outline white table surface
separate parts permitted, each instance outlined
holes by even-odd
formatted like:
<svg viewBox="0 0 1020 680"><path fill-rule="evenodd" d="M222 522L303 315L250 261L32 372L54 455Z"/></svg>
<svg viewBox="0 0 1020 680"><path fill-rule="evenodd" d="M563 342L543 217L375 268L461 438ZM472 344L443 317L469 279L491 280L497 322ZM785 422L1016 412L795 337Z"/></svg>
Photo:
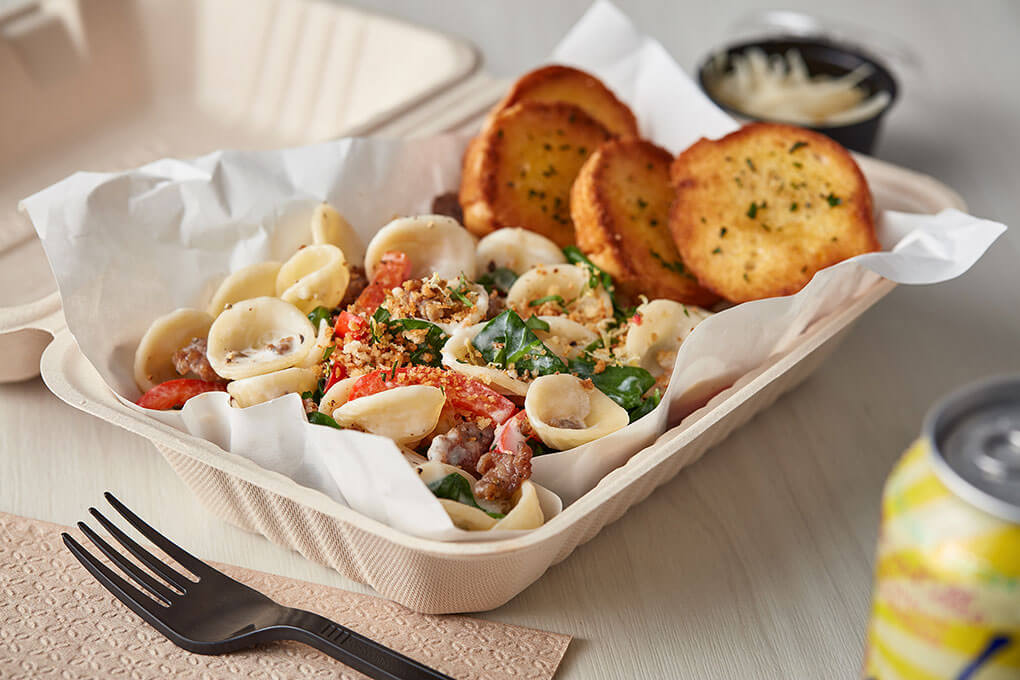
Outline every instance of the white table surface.
<svg viewBox="0 0 1020 680"><path fill-rule="evenodd" d="M899 288L866 315L830 361L803 384L572 555L509 604L481 616L575 635L559 678L848 678L857 673L864 641L882 482L934 398L980 376L1020 370L1018 233L1006 233L972 272L939 287ZM876 156L935 176L961 192L974 214L1020 226L1020 51L1015 36L1020 24L1020 3L984 2L971 9L952 2L812 2L789 0L781 4L895 36L924 58L921 72L902 72L903 98L891 115ZM0 387L0 510L70 524L108 489L202 557L362 591L367 589L256 536L227 525L204 512L149 443L60 403L38 379ZM407 0L354 3L467 37L479 47L491 72L508 76L538 62L587 6L587 0L417 3ZM708 3L621 2L642 29L658 38L686 68L728 36L727 28L756 3L718 0Z"/></svg>

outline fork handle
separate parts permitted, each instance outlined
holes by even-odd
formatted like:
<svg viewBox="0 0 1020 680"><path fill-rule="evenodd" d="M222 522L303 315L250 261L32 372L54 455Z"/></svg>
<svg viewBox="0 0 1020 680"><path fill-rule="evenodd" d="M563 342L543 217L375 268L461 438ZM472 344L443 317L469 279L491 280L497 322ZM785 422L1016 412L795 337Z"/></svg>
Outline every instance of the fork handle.
<svg viewBox="0 0 1020 680"><path fill-rule="evenodd" d="M287 631L287 638L307 644L376 680L455 680L448 676L322 616L305 610L291 609L286 622L278 627Z"/></svg>

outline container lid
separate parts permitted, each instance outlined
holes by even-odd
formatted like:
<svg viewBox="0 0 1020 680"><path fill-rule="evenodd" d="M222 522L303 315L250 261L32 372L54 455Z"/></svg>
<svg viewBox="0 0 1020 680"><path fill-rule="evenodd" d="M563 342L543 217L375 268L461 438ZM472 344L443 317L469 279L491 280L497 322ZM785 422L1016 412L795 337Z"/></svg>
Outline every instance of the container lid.
<svg viewBox="0 0 1020 680"><path fill-rule="evenodd" d="M997 378L967 387L952 394L934 407L925 419L924 434L932 444L932 458L935 471L941 481L964 500L989 513L1013 522L1020 522L1020 376Z"/></svg>

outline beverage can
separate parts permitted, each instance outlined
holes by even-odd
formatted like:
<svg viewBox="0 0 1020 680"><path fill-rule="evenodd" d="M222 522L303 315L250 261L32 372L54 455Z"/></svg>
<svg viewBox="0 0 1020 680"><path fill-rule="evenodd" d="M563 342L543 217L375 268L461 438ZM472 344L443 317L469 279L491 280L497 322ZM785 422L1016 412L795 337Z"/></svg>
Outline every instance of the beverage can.
<svg viewBox="0 0 1020 680"><path fill-rule="evenodd" d="M954 393L929 412L920 437L899 460L884 487L872 606L863 674L867 680L1020 680L1020 377L993 380Z"/></svg>

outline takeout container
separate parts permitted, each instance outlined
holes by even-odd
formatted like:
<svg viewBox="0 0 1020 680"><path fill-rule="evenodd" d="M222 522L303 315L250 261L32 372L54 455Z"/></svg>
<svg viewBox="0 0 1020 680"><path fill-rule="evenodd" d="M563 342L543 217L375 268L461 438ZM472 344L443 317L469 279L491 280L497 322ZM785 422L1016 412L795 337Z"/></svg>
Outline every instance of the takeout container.
<svg viewBox="0 0 1020 680"><path fill-rule="evenodd" d="M506 602L649 493L811 373L847 334L853 322L894 287L894 283L880 279L860 295L814 324L787 350L745 376L668 431L543 526L521 536L505 540L458 543L429 540L405 534L284 477L125 406L103 382L66 332L61 332L43 354L42 374L51 391L72 405L150 439L209 511L243 528L257 532L378 591L382 595L418 611L440 613L488 610ZM879 208L924 212L963 207L957 196L932 180L864 157L860 163L872 186ZM447 123L471 111L483 112L496 98L467 97L457 105L444 106Z"/></svg>
<svg viewBox="0 0 1020 680"><path fill-rule="evenodd" d="M821 37L783 37L746 41L731 45L708 56L698 68L698 82L704 92L721 108L741 120L752 119L747 113L727 106L714 97L708 84L714 77L731 69L731 59L751 48L761 49L767 56L786 54L791 48L799 51L811 75L823 75L842 76L863 65L871 66L872 72L859 83L868 96L885 91L890 97L886 105L874 115L858 122L836 126L817 126L809 128L828 136L849 149L863 153L872 153L883 119L895 103L898 95L898 85L892 74L882 63L858 48ZM720 63L716 57L720 52L724 56Z"/></svg>
<svg viewBox="0 0 1020 680"><path fill-rule="evenodd" d="M881 279L866 291L807 329L789 349L745 376L673 427L541 528L510 540L457 543L442 542L410 536L363 515L323 495L207 442L165 425L122 404L80 352L69 332L62 327L58 302L47 314L42 307L22 319L23 329L56 335L41 357L42 376L53 393L71 405L151 440L210 512L238 526L256 532L376 589L381 595L421 612L440 613L487 610L505 603L638 502L810 374L829 355L863 312L894 288L895 284ZM397 115L363 125L360 131L389 136L412 136L475 127L481 115L501 96L508 84L477 72ZM858 160L871 185L878 208L927 213L965 206L956 194L933 179L861 156Z"/></svg>

